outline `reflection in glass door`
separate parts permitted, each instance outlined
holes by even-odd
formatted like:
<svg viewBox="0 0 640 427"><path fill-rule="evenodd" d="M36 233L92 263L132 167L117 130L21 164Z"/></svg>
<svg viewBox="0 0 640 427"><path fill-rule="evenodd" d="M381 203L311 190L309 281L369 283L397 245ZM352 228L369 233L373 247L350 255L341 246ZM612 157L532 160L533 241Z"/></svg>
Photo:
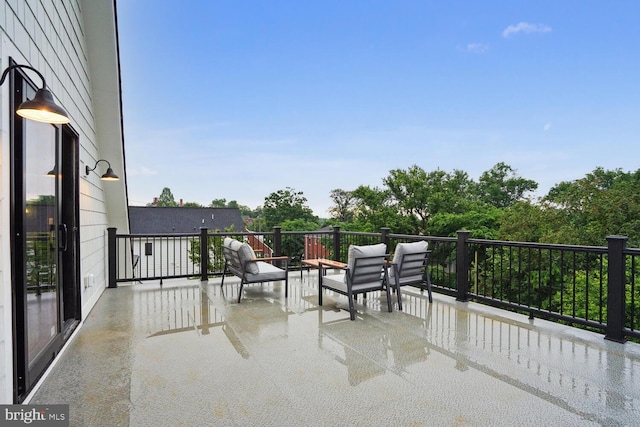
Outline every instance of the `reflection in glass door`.
<svg viewBox="0 0 640 427"><path fill-rule="evenodd" d="M60 331L58 311L58 256L59 248L58 235L59 225L57 207L57 185L58 181L56 143L56 128L52 125L31 121L25 121L26 133L28 137L28 143L25 147L25 218L24 227L26 258L26 295L27 349L28 363L30 368L38 357L51 343Z"/></svg>

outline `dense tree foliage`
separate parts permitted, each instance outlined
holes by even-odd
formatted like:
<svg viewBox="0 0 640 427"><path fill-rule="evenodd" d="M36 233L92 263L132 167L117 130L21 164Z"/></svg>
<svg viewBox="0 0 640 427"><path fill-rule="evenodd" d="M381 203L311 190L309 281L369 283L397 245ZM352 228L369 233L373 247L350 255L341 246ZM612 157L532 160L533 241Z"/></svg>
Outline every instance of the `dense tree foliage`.
<svg viewBox="0 0 640 427"><path fill-rule="evenodd" d="M442 236L454 235L457 230L464 229L471 231L474 237L491 238L505 237L501 233L501 222L506 209L524 201L527 193L537 189L537 182L519 177L511 167L503 163L498 163L491 169L483 173L478 182L474 182L465 171L455 170L451 173L438 169L428 172L415 164L406 170L400 169L391 170L383 180L385 187L376 189L361 185L351 192L340 189L332 191L333 206L330 210L332 221L342 224L344 229L358 231L377 231L382 227L389 227L396 233L437 235Z"/></svg>
<svg viewBox="0 0 640 427"><path fill-rule="evenodd" d="M630 244L637 245L640 241L640 170L633 172L624 172L618 169L613 171L597 168L583 178L570 182L562 182L553 187L544 198L546 208L557 212L556 218L562 219L553 238L563 240L561 242L591 245L603 245L606 235L624 235L629 237Z"/></svg>
<svg viewBox="0 0 640 427"><path fill-rule="evenodd" d="M340 189L335 189L331 191L330 197L333 202L333 206L328 210L332 218L339 223L348 223L353 221L356 204L356 200L353 194L353 192Z"/></svg>
<svg viewBox="0 0 640 427"><path fill-rule="evenodd" d="M237 208L240 212L241 215L251 217L256 217L256 212L247 206L239 204L236 200L232 200L227 203L225 197L220 199L213 199L209 206L215 208Z"/></svg>
<svg viewBox="0 0 640 427"><path fill-rule="evenodd" d="M161 193L157 199L146 205L148 206L169 207L175 207L179 205L176 202L172 192L168 187L164 187Z"/></svg>
<svg viewBox="0 0 640 427"><path fill-rule="evenodd" d="M270 194L266 198L262 209L266 227L271 228L277 225L281 225L285 220L301 220L316 224L320 223L319 218L313 214L313 211L306 205L307 200L301 191L297 191L291 187L287 187Z"/></svg>
<svg viewBox="0 0 640 427"><path fill-rule="evenodd" d="M202 207L202 205L196 202L184 202L180 204L176 202L172 192L168 187L164 187L160 195L154 201L146 204L146 206L169 207Z"/></svg>
<svg viewBox="0 0 640 427"><path fill-rule="evenodd" d="M476 187L476 192L481 201L498 208L506 208L519 201L524 199L526 193L534 191L538 188L538 184L534 181L517 176L516 171L504 163L500 162L491 169L483 173L480 177Z"/></svg>
<svg viewBox="0 0 640 427"><path fill-rule="evenodd" d="M513 168L502 162L483 172L476 183L463 171L455 170L451 173L437 169L430 173L415 165L405 169L393 169L384 179L382 188L360 186L351 191L340 189L334 190L331 195L334 205L330 210L332 223L341 225L343 229L357 231L377 231L382 227L390 227L394 232L443 236L451 236L461 229L470 230L473 237L504 240L604 246L607 235L624 235L629 237L629 246L640 245L640 171L628 172L598 168L584 177L570 182L562 182L553 187L547 195L532 201L528 196L539 187L536 182L519 176Z"/></svg>
<svg viewBox="0 0 640 427"><path fill-rule="evenodd" d="M201 208L204 207L200 204L196 202L184 202L182 205L182 207L190 207Z"/></svg>

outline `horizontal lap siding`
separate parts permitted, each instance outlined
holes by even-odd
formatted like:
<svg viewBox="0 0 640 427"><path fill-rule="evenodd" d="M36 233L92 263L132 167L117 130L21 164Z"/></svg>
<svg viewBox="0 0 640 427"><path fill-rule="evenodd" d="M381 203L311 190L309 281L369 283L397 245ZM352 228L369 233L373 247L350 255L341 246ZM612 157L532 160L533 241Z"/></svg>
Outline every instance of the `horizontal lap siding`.
<svg viewBox="0 0 640 427"><path fill-rule="evenodd" d="M87 22L86 11L94 0L0 0L0 65L4 71L11 57L19 64L31 65L41 72L57 103L67 111L72 119L71 126L79 135L81 163L88 163L88 159L99 158L100 154L93 90L87 34L87 30L97 32ZM2 241L0 248L0 403L12 402L12 337L10 239L7 233L10 228L10 163L9 119L7 111L9 95L9 85L4 83L0 89L0 140L1 144L0 163L0 234ZM101 184L85 180L82 164L79 172L80 192L81 276L91 274L98 279L97 285L106 285L106 267L105 232L108 222L106 196ZM105 286L96 286L82 290L83 316L97 299ZM113 0L100 0L105 13L92 19L113 20ZM28 70L24 73L37 85L42 84L37 75ZM117 52L113 62L117 64Z"/></svg>

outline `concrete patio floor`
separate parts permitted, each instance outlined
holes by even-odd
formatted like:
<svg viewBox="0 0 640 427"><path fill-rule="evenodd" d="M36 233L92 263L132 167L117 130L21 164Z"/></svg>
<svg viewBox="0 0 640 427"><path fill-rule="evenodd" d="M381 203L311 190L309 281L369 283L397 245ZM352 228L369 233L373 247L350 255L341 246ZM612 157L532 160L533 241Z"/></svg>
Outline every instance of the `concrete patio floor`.
<svg viewBox="0 0 640 427"><path fill-rule="evenodd" d="M126 285L107 290L28 402L32 404L70 403L71 426L534 426L638 425L640 421L640 344L607 342L601 335L472 303L461 303L450 297L436 294L431 305L418 289L403 288L404 311L387 312L384 296L372 293L367 300L359 299L357 320L349 321L346 298L326 291L323 308L317 305L317 274L305 272L302 281L298 272L290 276L289 299L284 298L283 283L246 286L241 304L237 304L238 281L227 278L222 291L218 280L206 282L183 280Z"/></svg>

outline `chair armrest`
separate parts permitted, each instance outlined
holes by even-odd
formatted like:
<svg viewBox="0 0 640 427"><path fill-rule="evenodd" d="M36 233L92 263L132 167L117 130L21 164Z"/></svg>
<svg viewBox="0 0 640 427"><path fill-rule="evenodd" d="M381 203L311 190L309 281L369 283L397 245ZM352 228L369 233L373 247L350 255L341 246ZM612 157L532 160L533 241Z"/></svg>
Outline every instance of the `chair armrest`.
<svg viewBox="0 0 640 427"><path fill-rule="evenodd" d="M285 256L276 256L278 257L273 257L257 258L253 258L248 261L252 261L250 262L266 261L285 260L289 261L289 257Z"/></svg>
<svg viewBox="0 0 640 427"><path fill-rule="evenodd" d="M318 262L319 268L324 268L337 269L344 270L348 269L348 268L347 264L335 261L327 262L320 260Z"/></svg>
<svg viewBox="0 0 640 427"><path fill-rule="evenodd" d="M288 271L289 263L290 261L288 256L276 256L276 257L254 258L252 258L246 261L246 265L249 265L251 263L261 262L284 261L284 269Z"/></svg>

